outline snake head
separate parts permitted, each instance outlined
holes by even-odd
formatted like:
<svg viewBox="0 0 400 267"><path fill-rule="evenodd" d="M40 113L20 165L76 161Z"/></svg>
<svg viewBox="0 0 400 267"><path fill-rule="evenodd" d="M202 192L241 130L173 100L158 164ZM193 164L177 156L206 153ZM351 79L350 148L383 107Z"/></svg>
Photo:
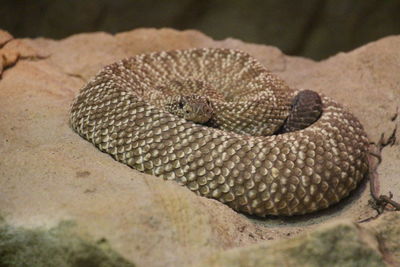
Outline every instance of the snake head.
<svg viewBox="0 0 400 267"><path fill-rule="evenodd" d="M165 110L172 114L190 121L201 124L205 123L210 120L213 114L213 109L210 100L206 97L194 94L190 95L185 96L181 95L172 97L168 99L165 105Z"/></svg>

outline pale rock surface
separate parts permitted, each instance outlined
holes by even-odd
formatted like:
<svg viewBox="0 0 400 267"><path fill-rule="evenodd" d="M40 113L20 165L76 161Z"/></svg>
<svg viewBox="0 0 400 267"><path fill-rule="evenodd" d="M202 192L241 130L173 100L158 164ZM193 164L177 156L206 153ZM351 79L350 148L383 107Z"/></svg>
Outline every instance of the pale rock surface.
<svg viewBox="0 0 400 267"><path fill-rule="evenodd" d="M375 211L368 204L370 196L366 181L348 198L332 208L312 215L287 218L251 218L237 213L219 202L197 196L179 185L140 173L114 160L74 133L68 125L68 113L71 102L82 86L104 66L122 58L146 52L197 47L223 47L240 49L248 52L293 87L306 88L322 92L347 106L363 123L371 140L376 142L382 133L388 138L399 125L400 117L395 115L400 103L400 76L398 72L400 65L400 36L389 37L367 45L346 54L342 53L324 61L316 62L306 59L286 56L274 47L244 43L234 39L215 41L196 31L177 31L169 29L139 29L114 35L103 33L78 34L59 41L44 39L14 39L6 32L0 30L0 70L2 74L0 83L0 215L11 225L29 227L43 226L52 227L64 220L73 220L76 224L77 232L86 237L96 240L105 238L118 253L139 266L174 266L196 264L219 253L261 242L263 247L280 239L287 239L336 219L363 220L375 215ZM386 195L391 190L395 200L400 201L400 183L398 177L400 166L399 131L396 132L397 142L383 149L383 161L379 169L380 181L380 191Z"/></svg>

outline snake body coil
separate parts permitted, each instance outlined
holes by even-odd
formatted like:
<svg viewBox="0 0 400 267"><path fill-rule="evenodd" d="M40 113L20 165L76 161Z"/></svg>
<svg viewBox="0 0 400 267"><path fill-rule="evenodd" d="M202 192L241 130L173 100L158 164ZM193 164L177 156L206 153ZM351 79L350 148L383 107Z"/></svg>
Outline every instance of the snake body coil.
<svg viewBox="0 0 400 267"><path fill-rule="evenodd" d="M262 65L245 53L234 50L209 48L171 51L139 55L107 66L82 89L72 105L70 122L74 130L101 150L112 155L115 159L140 171L162 177L168 180L174 180L200 195L216 199L239 211L260 216L305 214L328 207L346 197L366 174L368 170L368 140L359 120L328 97L322 97L322 115L316 122L301 130L275 135L289 115L292 101L298 92L287 87L284 82L266 70ZM210 104L213 110L212 116L201 117L201 122L207 121L206 126L173 114L170 109L187 100L191 95L194 100Z"/></svg>

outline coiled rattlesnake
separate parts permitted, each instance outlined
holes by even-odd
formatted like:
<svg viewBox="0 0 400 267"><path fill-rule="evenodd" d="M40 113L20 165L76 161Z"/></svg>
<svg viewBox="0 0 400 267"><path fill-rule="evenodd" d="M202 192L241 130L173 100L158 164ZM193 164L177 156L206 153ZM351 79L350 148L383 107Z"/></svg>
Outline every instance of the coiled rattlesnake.
<svg viewBox="0 0 400 267"><path fill-rule="evenodd" d="M318 120L304 129L278 134L290 116L293 101L300 92L289 89L284 82L266 70L262 65L245 53L236 50L208 48L170 51L139 55L107 66L82 89L72 105L70 122L74 130L101 150L112 155L115 159L140 171L176 181L200 195L217 199L238 211L261 216L304 214L325 208L337 202L349 194L366 174L368 170L368 140L359 120L328 97L322 97L322 114ZM185 116L195 114L194 118Z"/></svg>

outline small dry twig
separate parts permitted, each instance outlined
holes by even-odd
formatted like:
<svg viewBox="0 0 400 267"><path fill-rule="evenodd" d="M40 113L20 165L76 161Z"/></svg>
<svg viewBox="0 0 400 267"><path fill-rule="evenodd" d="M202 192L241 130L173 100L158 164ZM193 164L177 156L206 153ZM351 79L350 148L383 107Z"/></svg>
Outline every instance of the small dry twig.
<svg viewBox="0 0 400 267"><path fill-rule="evenodd" d="M385 140L383 132L380 139L377 144L371 143L369 160L370 166L369 176L370 188L372 199L369 204L377 211L377 215L368 218L358 222L364 222L369 221L378 217L386 210L388 205L391 205L396 211L400 210L400 203L393 200L393 195L390 191L388 195L379 195L379 183L377 170L382 161L381 153L384 147L388 146L388 145L392 146L396 143L396 139L397 125L387 140Z"/></svg>

